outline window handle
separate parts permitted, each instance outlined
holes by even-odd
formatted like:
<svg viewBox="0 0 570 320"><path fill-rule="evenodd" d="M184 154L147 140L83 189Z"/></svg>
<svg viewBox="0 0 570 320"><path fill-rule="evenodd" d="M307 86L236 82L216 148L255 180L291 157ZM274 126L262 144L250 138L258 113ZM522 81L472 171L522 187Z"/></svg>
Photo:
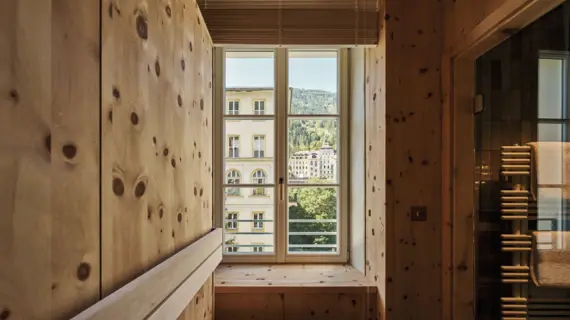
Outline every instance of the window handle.
<svg viewBox="0 0 570 320"><path fill-rule="evenodd" d="M280 200L283 201L284 197L284 180L281 176L281 178L279 178L280 192Z"/></svg>

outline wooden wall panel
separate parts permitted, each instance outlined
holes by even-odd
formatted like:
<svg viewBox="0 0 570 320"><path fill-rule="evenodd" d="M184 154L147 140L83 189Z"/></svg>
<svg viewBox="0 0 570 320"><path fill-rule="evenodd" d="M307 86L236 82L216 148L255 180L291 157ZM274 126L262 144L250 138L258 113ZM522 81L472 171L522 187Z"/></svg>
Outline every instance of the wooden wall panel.
<svg viewBox="0 0 570 320"><path fill-rule="evenodd" d="M351 319L358 320L373 319L377 307L368 299L377 299L376 294L358 293L303 293L298 291L290 291L286 288L279 289L275 288L275 292L267 293L257 293L253 292L245 293L216 293L216 320L248 320L252 319L267 320L286 320Z"/></svg>
<svg viewBox="0 0 570 320"><path fill-rule="evenodd" d="M106 295L133 279L186 245L204 235L212 226L212 43L196 4L190 0L128 0L122 1L102 0L102 115L102 222L103 226L102 289ZM212 282L208 281L180 318L185 319L212 319Z"/></svg>
<svg viewBox="0 0 570 320"><path fill-rule="evenodd" d="M380 46L367 51L366 77L367 121L366 127L367 163L366 183L367 213L366 228L367 276L377 282L381 298L378 317L382 319L441 319L441 153L441 105L440 67L443 37L441 28L442 11L441 2L434 0L414 0L406 1L386 0L383 25L380 36ZM411 221L414 206L424 206L427 210L427 221Z"/></svg>
<svg viewBox="0 0 570 320"><path fill-rule="evenodd" d="M66 318L95 302L99 296L99 103L99 35L99 0L84 0L79 7L74 0L47 1L20 0L0 2L0 319L37 319Z"/></svg>

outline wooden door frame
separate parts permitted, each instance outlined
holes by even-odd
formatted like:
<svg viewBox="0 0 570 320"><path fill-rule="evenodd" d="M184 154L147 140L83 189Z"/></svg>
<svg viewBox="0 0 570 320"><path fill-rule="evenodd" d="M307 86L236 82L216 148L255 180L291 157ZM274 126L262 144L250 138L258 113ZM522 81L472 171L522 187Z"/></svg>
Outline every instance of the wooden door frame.
<svg viewBox="0 0 570 320"><path fill-rule="evenodd" d="M442 309L443 319L454 319L458 320L475 319L475 270L474 189L475 179L474 175L475 153L473 101L475 93L475 62L478 57L506 39L515 32L530 24L563 2L564 0L507 0L467 34L455 47L445 50L442 62L442 85L444 96L442 127L443 140L442 157Z"/></svg>

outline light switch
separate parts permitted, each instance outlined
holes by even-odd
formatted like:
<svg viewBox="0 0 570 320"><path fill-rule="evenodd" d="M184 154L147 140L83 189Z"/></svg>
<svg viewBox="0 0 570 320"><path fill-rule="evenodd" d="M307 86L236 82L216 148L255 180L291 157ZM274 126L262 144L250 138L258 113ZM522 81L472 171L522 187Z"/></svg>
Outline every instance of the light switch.
<svg viewBox="0 0 570 320"><path fill-rule="evenodd" d="M427 219L427 207L423 206L412 206L411 209L411 221L426 221Z"/></svg>

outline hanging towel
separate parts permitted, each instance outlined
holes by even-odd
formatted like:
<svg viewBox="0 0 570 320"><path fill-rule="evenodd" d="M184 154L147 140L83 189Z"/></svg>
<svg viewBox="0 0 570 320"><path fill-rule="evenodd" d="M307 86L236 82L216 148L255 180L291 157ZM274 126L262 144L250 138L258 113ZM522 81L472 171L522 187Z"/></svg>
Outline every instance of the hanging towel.
<svg viewBox="0 0 570 320"><path fill-rule="evenodd" d="M530 191L535 201L539 201L539 191L541 194L540 198L545 202L558 201L561 199L570 199L570 143L566 142L532 142L527 144L531 149L531 166L530 170L531 178L531 182Z"/></svg>
<svg viewBox="0 0 570 320"><path fill-rule="evenodd" d="M566 288L570 288L570 231L537 231L533 233L533 241L531 257L531 276L532 280L536 286Z"/></svg>

